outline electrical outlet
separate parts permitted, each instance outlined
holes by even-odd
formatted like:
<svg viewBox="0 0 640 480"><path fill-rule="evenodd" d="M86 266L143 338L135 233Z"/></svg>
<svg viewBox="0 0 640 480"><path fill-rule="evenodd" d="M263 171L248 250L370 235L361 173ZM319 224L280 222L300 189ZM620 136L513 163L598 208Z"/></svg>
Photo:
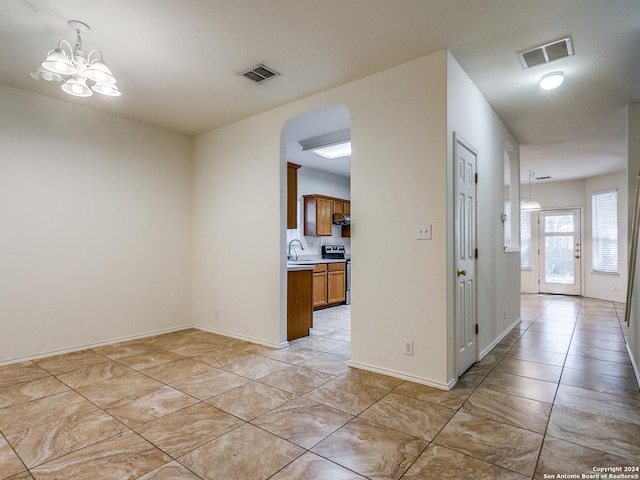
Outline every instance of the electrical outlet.
<svg viewBox="0 0 640 480"><path fill-rule="evenodd" d="M219 318L219 312L217 308L214 312L214 318L217 319Z"/></svg>
<svg viewBox="0 0 640 480"><path fill-rule="evenodd" d="M431 224L417 224L416 231L416 236L417 240L430 240L432 237Z"/></svg>
<svg viewBox="0 0 640 480"><path fill-rule="evenodd" d="M508 319L508 308L505 308L504 311L504 316L505 320Z"/></svg>
<svg viewBox="0 0 640 480"><path fill-rule="evenodd" d="M404 343L404 354L406 355L413 356L413 348L414 348L412 340L405 340Z"/></svg>

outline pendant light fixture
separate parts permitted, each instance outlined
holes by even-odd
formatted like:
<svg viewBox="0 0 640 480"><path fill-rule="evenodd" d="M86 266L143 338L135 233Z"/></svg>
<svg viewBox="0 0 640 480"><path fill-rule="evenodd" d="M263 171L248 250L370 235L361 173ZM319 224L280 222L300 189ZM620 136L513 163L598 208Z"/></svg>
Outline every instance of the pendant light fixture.
<svg viewBox="0 0 640 480"><path fill-rule="evenodd" d="M64 40L59 41L58 47L48 53L46 59L30 74L33 78L50 83L62 83L62 90L71 95L82 97L89 97L95 92L109 96L120 96L121 94L116 85L116 80L111 71L102 58L102 51L93 48L86 56L82 48L81 30L90 30L89 25L77 20L69 20L68 26L76 31L77 40L73 50L69 43Z"/></svg>
<svg viewBox="0 0 640 480"><path fill-rule="evenodd" d="M528 198L522 199L520 203L520 207L521 211L536 211L541 210L541 206L538 202L533 200L531 196L531 178L536 174L529 169L528 193Z"/></svg>

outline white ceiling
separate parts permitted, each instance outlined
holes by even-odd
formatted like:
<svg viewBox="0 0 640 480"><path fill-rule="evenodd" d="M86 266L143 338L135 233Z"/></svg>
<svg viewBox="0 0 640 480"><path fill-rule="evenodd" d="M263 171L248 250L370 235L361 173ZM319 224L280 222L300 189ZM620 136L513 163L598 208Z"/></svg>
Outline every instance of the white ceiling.
<svg viewBox="0 0 640 480"><path fill-rule="evenodd" d="M420 57L448 47L522 146L522 179L526 182L528 169L557 181L624 169L626 152L626 105L640 101L640 0L293 0L1 0L0 9L0 83L51 96L121 116L189 134L197 134L332 87ZM34 80L28 75L61 38L73 44L76 35L66 24L71 18L86 22L93 29L83 34L85 51L99 47L118 80L122 97L71 98L57 87ZM547 65L522 70L515 52L570 35L576 55ZM283 75L262 85L254 84L236 73L263 61ZM565 71L565 84L554 92L543 92L536 86L541 75L553 70Z"/></svg>

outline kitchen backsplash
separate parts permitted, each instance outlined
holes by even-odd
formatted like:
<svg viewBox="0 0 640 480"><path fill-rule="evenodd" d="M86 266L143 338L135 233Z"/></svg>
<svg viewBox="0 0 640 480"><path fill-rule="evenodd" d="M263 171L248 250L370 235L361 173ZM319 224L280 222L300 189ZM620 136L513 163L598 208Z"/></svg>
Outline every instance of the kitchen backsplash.
<svg viewBox="0 0 640 480"><path fill-rule="evenodd" d="M292 255L294 248L298 255L298 258L317 257L321 257L321 245L344 245L346 249L346 254L350 256L350 238L345 238L341 236L341 227L337 225L332 225L332 236L323 236L319 237L302 235L301 228L287 230L287 244L285 250L292 239L299 239L304 247L302 251L296 241L292 247Z"/></svg>

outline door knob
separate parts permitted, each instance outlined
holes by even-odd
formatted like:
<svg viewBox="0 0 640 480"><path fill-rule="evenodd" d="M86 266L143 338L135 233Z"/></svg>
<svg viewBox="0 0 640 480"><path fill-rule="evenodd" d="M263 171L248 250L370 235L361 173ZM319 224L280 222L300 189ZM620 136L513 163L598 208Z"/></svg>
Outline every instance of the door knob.
<svg viewBox="0 0 640 480"><path fill-rule="evenodd" d="M466 270L457 270L457 276L463 276L467 274Z"/></svg>
<svg viewBox="0 0 640 480"><path fill-rule="evenodd" d="M576 255L575 258L578 259L581 257L578 255Z"/></svg>

